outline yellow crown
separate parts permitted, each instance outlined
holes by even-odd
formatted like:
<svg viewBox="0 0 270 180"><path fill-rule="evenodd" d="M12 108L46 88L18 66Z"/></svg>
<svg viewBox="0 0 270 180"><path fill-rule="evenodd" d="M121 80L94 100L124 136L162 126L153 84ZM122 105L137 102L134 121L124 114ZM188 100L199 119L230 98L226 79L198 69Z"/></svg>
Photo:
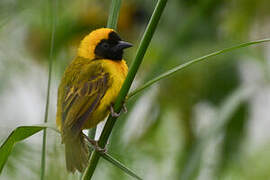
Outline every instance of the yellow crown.
<svg viewBox="0 0 270 180"><path fill-rule="evenodd" d="M91 33L84 37L80 44L79 48L78 49L78 56L85 58L92 59L96 58L95 57L95 53L94 52L97 45L102 39L106 39L110 38L108 37L111 32L115 30L107 28L106 28L102 28L95 30L91 32Z"/></svg>

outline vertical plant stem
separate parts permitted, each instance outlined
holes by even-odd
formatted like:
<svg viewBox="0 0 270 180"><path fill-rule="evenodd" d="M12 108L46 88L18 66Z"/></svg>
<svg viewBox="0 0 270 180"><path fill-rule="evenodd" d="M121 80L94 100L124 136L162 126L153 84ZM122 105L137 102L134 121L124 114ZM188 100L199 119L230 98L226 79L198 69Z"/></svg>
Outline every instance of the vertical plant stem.
<svg viewBox="0 0 270 180"><path fill-rule="evenodd" d="M116 30L117 29L117 25L120 9L122 1L123 0L112 0L112 2L110 8L109 15L107 23L107 28L111 28Z"/></svg>
<svg viewBox="0 0 270 180"><path fill-rule="evenodd" d="M51 79L52 74L53 56L54 43L55 29L55 19L56 1L51 1L50 4L52 12L51 13L51 34L50 43L49 62L49 67L48 78L47 91L46 104L44 118L44 123L47 123L48 119L49 105L50 101L50 97ZM47 132L45 128L43 131L43 139L42 148L41 167L41 174L40 179L43 180L44 180L45 174L46 156L46 138Z"/></svg>
<svg viewBox="0 0 270 180"><path fill-rule="evenodd" d="M126 79L121 89L114 106L114 110L117 112L120 112L123 103L133 81L147 49L152 38L162 13L166 5L167 1L168 0L159 0L156 6L149 23L143 36L136 54L136 56L132 64ZM104 148L112 131L112 130L117 118L115 117L109 116L101 135L99 140L98 143L101 148ZM100 156L95 150L90 157L89 165L86 170L83 177L83 180L88 180L92 177L99 160Z"/></svg>

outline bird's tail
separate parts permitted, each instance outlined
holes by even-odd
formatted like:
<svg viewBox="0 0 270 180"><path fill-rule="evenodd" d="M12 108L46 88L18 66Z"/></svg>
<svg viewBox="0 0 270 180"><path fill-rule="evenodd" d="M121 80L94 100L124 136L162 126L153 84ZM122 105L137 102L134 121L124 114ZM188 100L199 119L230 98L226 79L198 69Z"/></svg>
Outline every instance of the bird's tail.
<svg viewBox="0 0 270 180"><path fill-rule="evenodd" d="M82 132L78 135L80 136L69 138L65 138L64 137L63 142L65 145L65 150L66 166L67 170L74 173L76 169L81 172L84 170L87 164L89 155L89 150L87 146L83 137Z"/></svg>

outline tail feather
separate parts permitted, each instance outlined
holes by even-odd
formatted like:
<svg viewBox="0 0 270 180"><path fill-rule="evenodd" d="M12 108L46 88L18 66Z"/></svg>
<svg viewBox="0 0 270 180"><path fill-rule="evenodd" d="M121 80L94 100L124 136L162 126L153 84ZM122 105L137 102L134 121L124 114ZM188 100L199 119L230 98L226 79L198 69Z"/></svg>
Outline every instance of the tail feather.
<svg viewBox="0 0 270 180"><path fill-rule="evenodd" d="M84 140L82 133L80 133L78 137L74 138L75 137L66 139L64 139L65 149L66 166L67 170L73 173L77 170L81 172L84 170L87 164L89 155L89 150Z"/></svg>

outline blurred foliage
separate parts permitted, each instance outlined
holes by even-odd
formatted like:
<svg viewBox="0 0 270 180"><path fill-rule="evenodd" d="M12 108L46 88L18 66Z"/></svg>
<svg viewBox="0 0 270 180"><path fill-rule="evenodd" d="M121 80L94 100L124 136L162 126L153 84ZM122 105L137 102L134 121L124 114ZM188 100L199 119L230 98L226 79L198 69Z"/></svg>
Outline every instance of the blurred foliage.
<svg viewBox="0 0 270 180"><path fill-rule="evenodd" d="M237 110L224 129L225 129L225 134L224 141L222 145L222 155L220 160L220 164L218 168L221 172L224 169L231 163L238 160L238 154L240 151L241 143L243 140L246 130L245 125L249 123L245 121L247 121L248 113L247 115L248 111L247 103L243 103ZM217 176L221 176L218 173Z"/></svg>
<svg viewBox="0 0 270 180"><path fill-rule="evenodd" d="M206 63L197 64L163 81L135 97L128 102L129 113L121 117L117 123L108 147L111 154L146 179L178 179L182 172L200 135L195 128L203 123L196 116L195 111L198 104L206 102L211 106L213 111L237 88L244 83L242 64L252 61L256 64L263 78L269 77L267 61L267 48L253 47L213 58ZM178 0L169 2L163 17L146 55L145 60L137 77L136 85L150 79L172 67L185 61L234 44L252 39L260 39L270 36L269 22L270 14L269 8L270 4L269 0L226 0ZM0 99L5 97L5 92L10 91L10 85L18 77L27 77L26 81L31 81L31 76L26 76L28 69L35 68L39 71L46 71L48 58L50 34L49 19L50 10L47 1L38 1L0 0ZM269 179L269 139L261 146L250 149L251 153L246 150L245 142L249 140L247 135L250 121L252 112L250 108L252 101L248 101L240 108L232 119L224 128L224 136L219 144L219 158L213 160L216 165L214 174L223 179ZM81 39L93 29L106 26L110 1L86 0L59 0L57 11L57 18L54 61L54 79L58 82L66 66L76 54L76 49ZM149 19L156 1L130 0L123 0L123 5L121 9L118 30L122 38L135 44L133 51L128 51L125 57L129 64L134 54L138 42ZM39 156L26 159L24 151L35 152L28 143L16 146L3 173L4 178L15 179L21 176L21 171L28 168L34 180L39 172L37 167L33 168L27 164L40 161ZM63 149L59 138L54 136L49 137L47 172L47 179L76 179L78 174L70 175L65 171ZM123 173L102 160L93 179L130 179ZM194 173L194 179L212 179L210 175L205 178L201 178L200 171L204 168L199 161L197 173ZM15 116L11 116L8 124L9 128L14 127L11 122L16 122ZM39 118L34 123L42 122L42 113ZM212 129L215 120L206 127ZM202 111L198 117L209 115ZM11 115L16 108L10 107ZM251 68L251 75L256 75ZM55 117L53 109L51 117ZM263 88L269 84L262 84ZM56 98L51 100L56 103ZM26 166L20 171L21 166ZM38 146L36 142L32 146Z"/></svg>

